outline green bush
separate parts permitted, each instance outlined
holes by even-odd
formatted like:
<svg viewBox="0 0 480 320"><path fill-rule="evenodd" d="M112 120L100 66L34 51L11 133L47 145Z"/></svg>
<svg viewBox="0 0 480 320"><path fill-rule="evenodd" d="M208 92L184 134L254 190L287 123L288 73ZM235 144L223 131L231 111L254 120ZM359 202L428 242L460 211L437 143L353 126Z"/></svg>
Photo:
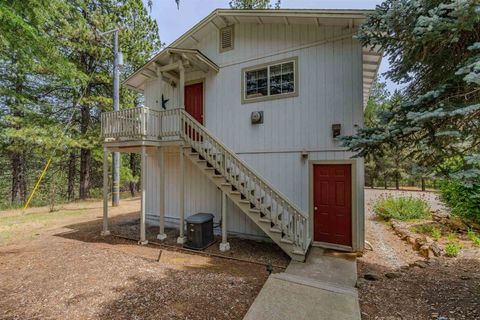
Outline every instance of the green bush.
<svg viewBox="0 0 480 320"><path fill-rule="evenodd" d="M458 179L451 179L447 180L443 180L440 184L440 198L450 209L452 214L460 217L469 219L480 223L480 184L470 184ZM478 177L479 181L480 177Z"/></svg>
<svg viewBox="0 0 480 320"><path fill-rule="evenodd" d="M469 229L467 233L468 239L472 241L474 246L480 247L480 239L473 230Z"/></svg>
<svg viewBox="0 0 480 320"><path fill-rule="evenodd" d="M431 232L431 236L437 241L440 239L441 235L441 230L436 228L433 228Z"/></svg>
<svg viewBox="0 0 480 320"><path fill-rule="evenodd" d="M411 231L418 233L424 234L428 234L430 235L437 241L440 239L441 235L441 230L430 224L424 224L422 225L410 227Z"/></svg>
<svg viewBox="0 0 480 320"><path fill-rule="evenodd" d="M449 257L457 257L463 247L463 244L459 243L454 234L451 234L447 236L448 242L445 248L446 255Z"/></svg>
<svg viewBox="0 0 480 320"><path fill-rule="evenodd" d="M428 217L430 214L430 210L428 204L424 201L420 199L411 197L389 197L378 200L374 206L374 211L377 215L385 220L393 219L404 220L420 219Z"/></svg>

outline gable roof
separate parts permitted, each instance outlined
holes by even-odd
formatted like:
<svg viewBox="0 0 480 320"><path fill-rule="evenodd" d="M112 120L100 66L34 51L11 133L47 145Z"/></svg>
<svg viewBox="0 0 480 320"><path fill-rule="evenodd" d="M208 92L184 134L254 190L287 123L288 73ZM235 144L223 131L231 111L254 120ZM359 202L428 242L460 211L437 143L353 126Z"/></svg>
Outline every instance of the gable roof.
<svg viewBox="0 0 480 320"><path fill-rule="evenodd" d="M308 24L320 26L321 25L343 25L352 28L357 27L365 21L366 17L373 10L347 10L325 9L297 9L251 10L216 9L173 42L165 49L154 57L148 62L125 80L123 84L135 90L143 91L143 84L147 77L141 73L141 69L147 69L156 63L169 51L180 46L187 47L196 45L206 26L212 24L218 29L232 24L247 23L270 24ZM377 75L382 56L382 52L377 48L363 48L363 85L364 105L366 105L372 84ZM217 66L199 51L197 52L213 64L219 71ZM139 88L139 83L143 83Z"/></svg>

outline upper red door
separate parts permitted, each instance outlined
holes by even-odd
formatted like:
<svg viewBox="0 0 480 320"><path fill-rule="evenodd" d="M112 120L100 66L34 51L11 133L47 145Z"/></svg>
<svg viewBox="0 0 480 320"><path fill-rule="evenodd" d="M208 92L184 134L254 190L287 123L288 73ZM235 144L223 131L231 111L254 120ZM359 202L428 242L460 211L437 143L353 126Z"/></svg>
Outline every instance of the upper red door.
<svg viewBox="0 0 480 320"><path fill-rule="evenodd" d="M351 164L328 164L324 165L314 165L314 198L313 202L314 210L314 240L317 241L348 246L352 246L352 211L351 204L352 200L351 169Z"/></svg>
<svg viewBox="0 0 480 320"><path fill-rule="evenodd" d="M196 119L199 123L203 124L203 83L198 83L186 86L185 85L184 96L185 110Z"/></svg>

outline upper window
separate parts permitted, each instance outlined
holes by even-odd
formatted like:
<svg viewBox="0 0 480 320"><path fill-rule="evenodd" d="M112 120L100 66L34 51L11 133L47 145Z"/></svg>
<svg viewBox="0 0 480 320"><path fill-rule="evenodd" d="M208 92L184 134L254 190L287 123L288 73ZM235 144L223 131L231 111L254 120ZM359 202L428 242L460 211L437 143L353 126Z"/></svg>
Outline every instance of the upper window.
<svg viewBox="0 0 480 320"><path fill-rule="evenodd" d="M234 47L234 25L231 25L220 29L220 38L219 51L222 52L228 51L233 49Z"/></svg>
<svg viewBox="0 0 480 320"><path fill-rule="evenodd" d="M296 83L297 79L297 58L292 58L290 59L254 67L244 69L242 73L243 75L242 103L246 103L293 96L298 95L298 91Z"/></svg>

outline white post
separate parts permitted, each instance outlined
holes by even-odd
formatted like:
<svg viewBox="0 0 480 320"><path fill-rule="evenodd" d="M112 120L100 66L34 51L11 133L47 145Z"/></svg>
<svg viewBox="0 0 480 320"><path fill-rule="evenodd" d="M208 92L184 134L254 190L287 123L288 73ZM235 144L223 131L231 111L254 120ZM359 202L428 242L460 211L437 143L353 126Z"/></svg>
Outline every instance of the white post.
<svg viewBox="0 0 480 320"><path fill-rule="evenodd" d="M185 216L184 203L184 173L185 169L184 158L184 154L183 145L180 146L179 161L179 175L180 173L179 182L179 213L180 217L179 230L179 236L177 240L178 245L179 244L183 244L186 242L186 238L184 235L184 224L185 226L184 220Z"/></svg>
<svg viewBox="0 0 480 320"><path fill-rule="evenodd" d="M184 97L185 77L185 70L181 58L179 61L179 100L180 108L185 108L184 103Z"/></svg>
<svg viewBox="0 0 480 320"><path fill-rule="evenodd" d="M147 155L145 146L142 146L141 149L141 200L140 223L140 237L139 244L144 245L148 244L148 241L146 239L146 182L147 170L146 165L146 159Z"/></svg>
<svg viewBox="0 0 480 320"><path fill-rule="evenodd" d="M222 237L222 241L220 244L219 248L221 252L225 252L230 250L230 245L227 241L227 197L226 193L222 191Z"/></svg>
<svg viewBox="0 0 480 320"><path fill-rule="evenodd" d="M164 230L165 224L165 218L164 220L165 214L165 167L164 148L158 148L159 154L159 163L160 179L159 211L159 234L157 235L157 239L162 241L166 239L167 237Z"/></svg>
<svg viewBox="0 0 480 320"><path fill-rule="evenodd" d="M108 155L108 151L105 147L104 149L103 164L103 227L101 232L101 236L106 236L110 235L110 231L108 229L108 180L109 170Z"/></svg>

